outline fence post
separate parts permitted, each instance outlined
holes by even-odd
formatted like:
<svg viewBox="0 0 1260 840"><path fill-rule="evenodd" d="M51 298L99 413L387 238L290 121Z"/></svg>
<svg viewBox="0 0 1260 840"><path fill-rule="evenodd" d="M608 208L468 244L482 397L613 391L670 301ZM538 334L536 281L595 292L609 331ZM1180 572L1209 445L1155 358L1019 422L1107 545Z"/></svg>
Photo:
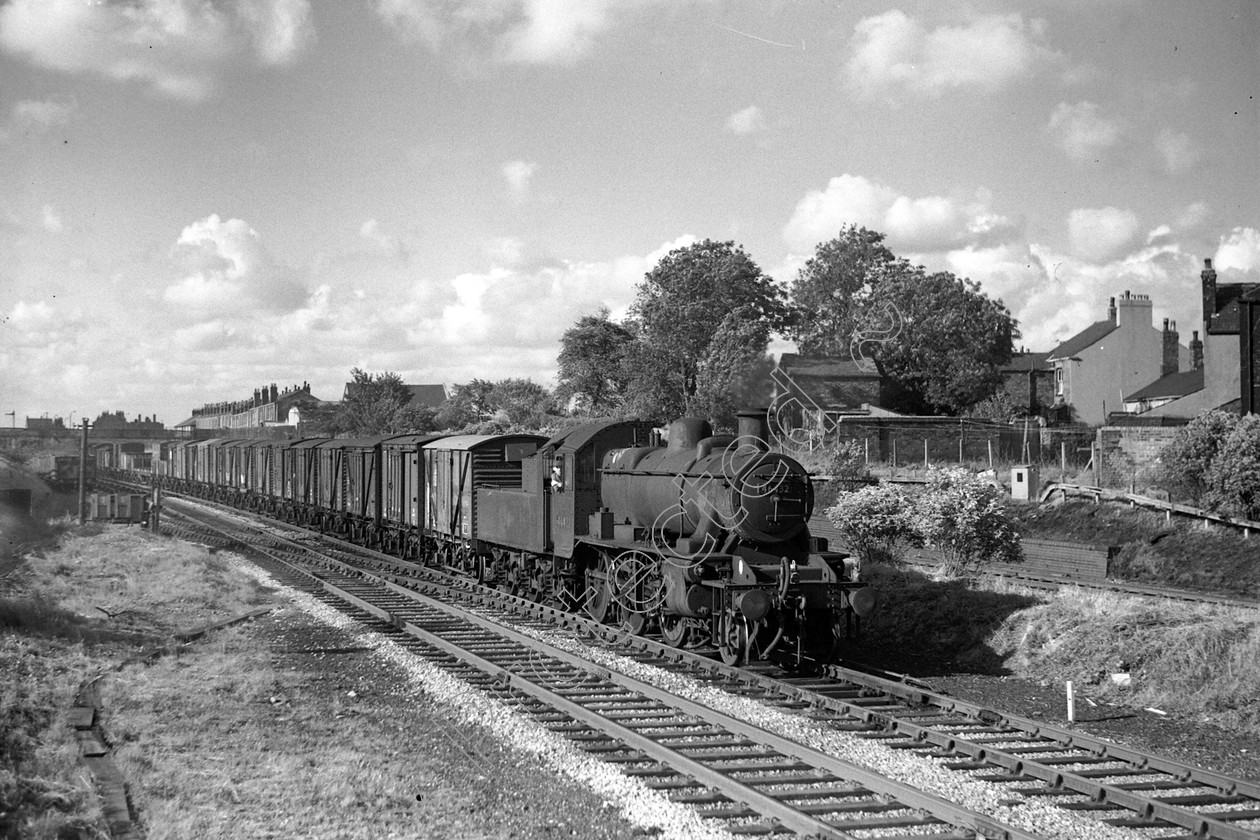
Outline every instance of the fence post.
<svg viewBox="0 0 1260 840"><path fill-rule="evenodd" d="M928 451L928 441L925 436L923 443L924 447L924 471L928 470L929 466Z"/></svg>
<svg viewBox="0 0 1260 840"><path fill-rule="evenodd" d="M891 441L891 464L892 474L896 475L897 460L896 441L896 437L894 436Z"/></svg>
<svg viewBox="0 0 1260 840"><path fill-rule="evenodd" d="M865 466L869 471L869 465L870 461L869 456L869 437L864 437L864 454Z"/></svg>
<svg viewBox="0 0 1260 840"><path fill-rule="evenodd" d="M990 436L986 441L987 445L989 466L990 470L994 470L994 463L992 439Z"/></svg>
<svg viewBox="0 0 1260 840"><path fill-rule="evenodd" d="M1060 446L1061 452L1060 451L1061 471L1062 473L1066 473L1066 455L1067 445L1066 441L1062 441Z"/></svg>

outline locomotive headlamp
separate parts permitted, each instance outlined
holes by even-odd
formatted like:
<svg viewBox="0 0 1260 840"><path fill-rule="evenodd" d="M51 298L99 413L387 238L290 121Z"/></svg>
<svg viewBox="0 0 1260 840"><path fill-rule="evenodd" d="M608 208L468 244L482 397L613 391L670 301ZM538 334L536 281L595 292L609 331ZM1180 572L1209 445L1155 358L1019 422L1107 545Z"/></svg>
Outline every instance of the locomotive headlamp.
<svg viewBox="0 0 1260 840"><path fill-rule="evenodd" d="M744 593L740 599L738 605L740 610L749 621L759 621L767 616L771 607L771 600L768 593L760 589L754 589Z"/></svg>
<svg viewBox="0 0 1260 840"><path fill-rule="evenodd" d="M849 592L848 596L851 607L858 616L863 617L869 616L875 609L877 602L877 597L874 591L869 587L862 587Z"/></svg>

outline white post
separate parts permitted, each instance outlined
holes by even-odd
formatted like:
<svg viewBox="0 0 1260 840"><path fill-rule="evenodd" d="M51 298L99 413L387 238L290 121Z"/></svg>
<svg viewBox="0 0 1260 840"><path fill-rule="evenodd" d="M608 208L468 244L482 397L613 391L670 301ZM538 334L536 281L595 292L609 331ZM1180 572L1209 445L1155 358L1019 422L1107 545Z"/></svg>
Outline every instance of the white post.
<svg viewBox="0 0 1260 840"><path fill-rule="evenodd" d="M1075 723L1075 701L1073 683L1069 679L1066 683L1067 713L1068 723Z"/></svg>
<svg viewBox="0 0 1260 840"><path fill-rule="evenodd" d="M986 442L987 443L988 455L989 468L994 470L993 443L991 436Z"/></svg>

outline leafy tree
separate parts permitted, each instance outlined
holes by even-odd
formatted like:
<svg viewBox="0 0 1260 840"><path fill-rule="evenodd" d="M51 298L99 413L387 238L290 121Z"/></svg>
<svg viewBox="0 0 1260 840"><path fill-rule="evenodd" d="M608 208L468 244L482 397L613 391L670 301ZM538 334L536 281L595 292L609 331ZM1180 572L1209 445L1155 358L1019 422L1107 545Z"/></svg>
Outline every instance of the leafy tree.
<svg viewBox="0 0 1260 840"><path fill-rule="evenodd" d="M427 431L435 428L432 409L412 403L412 394L397 373L389 372L374 374L354 367L349 396L332 412L319 412L303 421L303 433L362 436Z"/></svg>
<svg viewBox="0 0 1260 840"><path fill-rule="evenodd" d="M637 323L640 343L627 357L637 407L649 416L668 417L714 409L715 391L731 379L731 371L745 361L764 353L769 332L785 327L788 315L782 292L734 242L705 241L671 251L647 274L638 288L631 314Z"/></svg>
<svg viewBox="0 0 1260 840"><path fill-rule="evenodd" d="M626 353L636 337L628 328L609 320L609 309L604 308L594 315L583 316L561 337L561 349L558 359L558 382L557 397L564 403L575 397L577 411L592 416L601 416L610 413L623 403L627 383Z"/></svg>
<svg viewBox="0 0 1260 840"><path fill-rule="evenodd" d="M548 424L547 417L555 411L554 398L546 388L530 380L509 378L493 382L476 379L465 385L457 385L450 396L437 412L435 422L440 428L457 429L481 428L482 432L503 431L513 428L540 428Z"/></svg>
<svg viewBox="0 0 1260 840"><path fill-rule="evenodd" d="M1174 438L1160 453L1160 485L1174 497L1189 500L1197 503L1204 500L1209 488L1208 476L1215 458L1239 423L1237 415L1221 410L1203 412L1178 431Z"/></svg>
<svg viewBox="0 0 1260 840"><path fill-rule="evenodd" d="M439 408L435 420L441 429L460 429L482 420L490 419L492 412L490 405L490 395L493 389L493 384L487 380L475 379L464 385L455 385L447 399Z"/></svg>
<svg viewBox="0 0 1260 840"><path fill-rule="evenodd" d="M873 289L885 275L910 269L908 263L894 255L883 243L884 234L849 224L836 238L817 245L815 253L800 270L789 291L794 315L787 334L796 340L800 352L808 355L847 356L850 352L851 339L866 320L863 308Z"/></svg>
<svg viewBox="0 0 1260 840"><path fill-rule="evenodd" d="M927 543L941 551L944 556L941 571L948 575L957 575L977 570L982 564L990 562L1019 562L1023 560L1018 531L1004 509L1002 491L964 469L934 469L928 472L926 488L916 501L915 529Z"/></svg>
<svg viewBox="0 0 1260 840"><path fill-rule="evenodd" d="M903 545L922 546L923 540L917 528L913 502L898 486L890 484L881 484L842 494L834 505L826 513L858 557L864 561L889 561L896 558L898 549Z"/></svg>
<svg viewBox="0 0 1260 840"><path fill-rule="evenodd" d="M1211 462L1204 479L1208 489L1207 497L1211 503L1237 516L1254 520L1260 519L1260 415L1248 414L1237 421L1222 442Z"/></svg>
<svg viewBox="0 0 1260 840"><path fill-rule="evenodd" d="M985 296L976 283L946 272L930 273L894 256L883 244L883 234L851 226L842 230L837 238L818 246L815 256L801 270L792 287L793 324L790 332L804 352L873 358L880 370L898 386L891 409L914 413L956 413L991 396L1001 383L1000 368L1009 360L1019 331L1004 305Z"/></svg>
<svg viewBox="0 0 1260 840"><path fill-rule="evenodd" d="M727 314L719 326L697 368L695 394L690 410L695 413L710 418L715 428L730 431L735 429L735 412L752 402L762 404L761 400L748 400L748 392L756 388L756 373L761 367L769 337L767 325L744 311L734 311Z"/></svg>

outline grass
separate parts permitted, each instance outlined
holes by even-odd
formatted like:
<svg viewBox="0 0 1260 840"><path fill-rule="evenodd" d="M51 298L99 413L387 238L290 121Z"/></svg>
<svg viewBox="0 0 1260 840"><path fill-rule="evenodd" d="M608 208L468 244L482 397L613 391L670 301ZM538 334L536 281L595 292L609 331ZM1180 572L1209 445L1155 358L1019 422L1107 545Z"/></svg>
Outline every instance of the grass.
<svg viewBox="0 0 1260 840"><path fill-rule="evenodd" d="M138 529L105 529L95 525L73 530L65 521L45 528L11 521L0 524L8 543L23 545L21 556L11 556L0 583L0 837L65 840L105 837L99 805L68 725L68 714L80 685L114 667L174 629L243 612L266 596L261 588L229 570L201 548L154 537Z"/></svg>
<svg viewBox="0 0 1260 840"><path fill-rule="evenodd" d="M1260 597L1260 542L1254 537L1247 539L1231 529L1216 527L1207 530L1188 519L1175 518L1169 523L1162 514L1117 504L1095 504L1091 502L1068 502L1058 505L1032 506L1013 505L1010 510L1018 518L1021 534L1025 537L1061 540L1121 547L1109 564L1111 577L1154 585L1164 585L1243 597Z"/></svg>
<svg viewBox="0 0 1260 840"><path fill-rule="evenodd" d="M1260 735L1260 709L1254 701L1260 693L1260 611L1204 605L1171 605L1151 600L1066 588L1046 603L1010 616L989 639L1016 672L1031 678L1060 682L1070 679L1108 701L1139 707L1154 706ZM1125 689L1110 681L1110 673L1130 672L1132 685Z"/></svg>
<svg viewBox="0 0 1260 840"><path fill-rule="evenodd" d="M1007 674L1045 682L1073 681L1088 696L1137 708L1152 706L1260 736L1260 707L1253 698L1260 695L1260 610L1167 602L1067 587L1054 594L1031 593L1000 582L991 591L961 580L937 580L920 572L871 563L863 571L880 593L880 608L864 625L864 639L854 658L922 677L954 673ZM1129 672L1132 686L1125 688L1112 683L1111 673Z"/></svg>

